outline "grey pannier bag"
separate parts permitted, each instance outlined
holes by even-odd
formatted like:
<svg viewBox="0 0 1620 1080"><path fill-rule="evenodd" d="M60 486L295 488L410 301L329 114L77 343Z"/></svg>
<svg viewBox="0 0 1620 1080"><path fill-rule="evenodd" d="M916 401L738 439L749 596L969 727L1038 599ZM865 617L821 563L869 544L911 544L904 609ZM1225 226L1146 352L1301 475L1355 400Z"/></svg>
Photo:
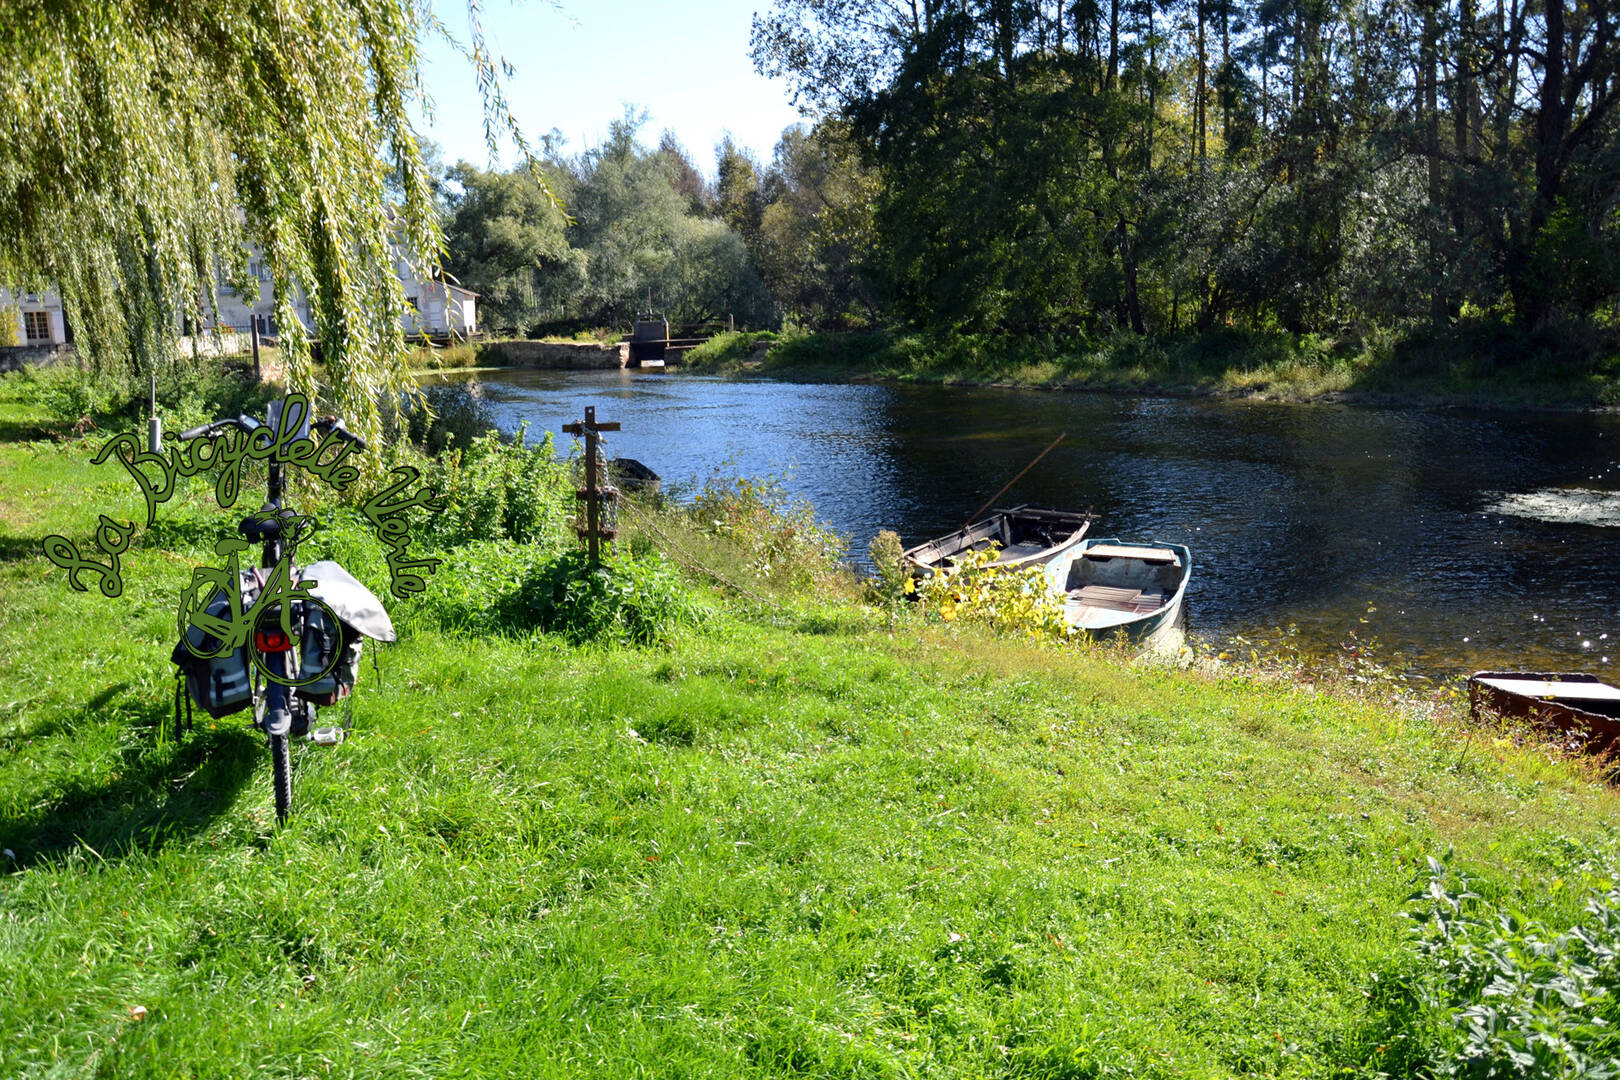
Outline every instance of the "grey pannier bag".
<svg viewBox="0 0 1620 1080"><path fill-rule="evenodd" d="M192 701L216 718L242 710L251 703L252 687L250 664L246 648L239 647L217 657L198 656L220 649L221 641L194 625L188 625L171 658L178 667ZM243 571L240 580L241 601L244 611L256 601L261 586L254 572ZM221 589L216 591L205 607L206 614L223 620L230 616L230 599Z"/></svg>
<svg viewBox="0 0 1620 1080"><path fill-rule="evenodd" d="M303 604L305 621L299 667L308 673L332 669L315 681L295 689L298 695L318 705L331 706L349 695L355 685L365 636L389 643L397 639L392 623L378 598L337 563L323 560L300 569L300 581L314 582L309 591L337 616L338 625L332 626L324 608L315 604Z"/></svg>

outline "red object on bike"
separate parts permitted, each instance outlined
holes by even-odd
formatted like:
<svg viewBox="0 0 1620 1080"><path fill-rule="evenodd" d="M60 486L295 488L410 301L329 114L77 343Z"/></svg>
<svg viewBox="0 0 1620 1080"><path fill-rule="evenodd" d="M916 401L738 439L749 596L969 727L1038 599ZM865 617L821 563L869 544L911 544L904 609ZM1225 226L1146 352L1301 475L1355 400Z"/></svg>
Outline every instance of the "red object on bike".
<svg viewBox="0 0 1620 1080"><path fill-rule="evenodd" d="M254 635L255 647L259 653L282 653L291 650L292 643L289 637L279 628L256 630Z"/></svg>

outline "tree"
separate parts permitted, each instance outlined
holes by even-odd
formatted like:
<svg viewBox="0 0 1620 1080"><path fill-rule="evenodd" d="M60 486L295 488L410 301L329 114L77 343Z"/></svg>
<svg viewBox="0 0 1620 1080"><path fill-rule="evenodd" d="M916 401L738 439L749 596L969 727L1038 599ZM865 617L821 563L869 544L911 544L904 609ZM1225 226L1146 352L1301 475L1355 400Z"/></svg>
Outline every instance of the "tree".
<svg viewBox="0 0 1620 1080"><path fill-rule="evenodd" d="M644 116L632 111L611 126L608 139L572 165L567 198L575 221L568 234L570 244L586 256L586 283L574 301L579 316L601 324L625 321L645 304L650 288L655 306L677 321L699 321L733 313L741 324L761 325L771 320L770 302L743 241L727 223L691 215L689 199L680 192L679 162L665 150L647 152L635 139Z"/></svg>
<svg viewBox="0 0 1620 1080"><path fill-rule="evenodd" d="M446 228L446 268L464 285L478 292L485 324L525 327L537 321L561 316L569 300L585 286L585 254L571 247L566 236L567 220L529 169L521 167L509 172L484 171L463 161L448 172L452 190L446 200L451 215Z"/></svg>
<svg viewBox="0 0 1620 1080"><path fill-rule="evenodd" d="M861 165L858 148L844 125L825 120L811 129L797 124L785 130L776 147L772 164L760 187L767 201L761 216L756 262L777 306L813 326L834 327L870 322L875 307L863 270L863 262L874 246L872 204L878 189L876 174Z"/></svg>
<svg viewBox="0 0 1620 1080"><path fill-rule="evenodd" d="M689 212L695 215L705 215L711 210L710 197L707 185L673 131L665 129L660 139L658 154L666 159L670 169L676 191L687 200Z"/></svg>
<svg viewBox="0 0 1620 1080"><path fill-rule="evenodd" d="M866 258L890 312L916 324L1056 331L1240 326L1333 332L1373 321L1431 329L1478 311L1533 327L1620 314L1620 39L1613 0L1158 0L779 0L754 22L753 57L761 73L786 78L795 97L848 129L875 181L873 241ZM774 194L762 221L766 273L776 288L787 264L771 250L800 240Z"/></svg>
<svg viewBox="0 0 1620 1080"><path fill-rule="evenodd" d="M295 326L294 295L307 295L335 404L359 431L377 434L382 392L403 387L402 287L392 269L391 246L397 242L420 264L436 263L441 242L428 175L408 115L418 97L418 42L438 21L420 0L188 0L114 0L93 4L26 4L0 3L0 69L11 89L0 97L0 281L59 288L80 345L99 366L151 371L173 360L176 327L211 316L220 277L247 284L246 242L259 248L273 277L279 323ZM473 5L471 56L493 116L504 115L495 62L481 36ZM296 334L283 342L293 389L315 391L311 352ZM390 169L400 179L397 202L383 194Z"/></svg>
<svg viewBox="0 0 1620 1080"><path fill-rule="evenodd" d="M757 241L764 204L758 168L753 159L726 134L716 151L717 172L715 202L717 216L738 233L753 247Z"/></svg>

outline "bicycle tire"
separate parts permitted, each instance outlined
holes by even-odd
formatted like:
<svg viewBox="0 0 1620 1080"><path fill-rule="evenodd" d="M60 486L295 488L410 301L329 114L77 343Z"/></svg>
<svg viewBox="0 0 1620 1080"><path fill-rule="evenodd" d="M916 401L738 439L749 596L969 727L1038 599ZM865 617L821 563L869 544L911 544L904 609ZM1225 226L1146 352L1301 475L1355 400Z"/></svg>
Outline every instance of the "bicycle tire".
<svg viewBox="0 0 1620 1080"><path fill-rule="evenodd" d="M273 767L273 780L277 822L278 826L284 824L290 812L291 800L291 767L289 738L285 735L268 735Z"/></svg>

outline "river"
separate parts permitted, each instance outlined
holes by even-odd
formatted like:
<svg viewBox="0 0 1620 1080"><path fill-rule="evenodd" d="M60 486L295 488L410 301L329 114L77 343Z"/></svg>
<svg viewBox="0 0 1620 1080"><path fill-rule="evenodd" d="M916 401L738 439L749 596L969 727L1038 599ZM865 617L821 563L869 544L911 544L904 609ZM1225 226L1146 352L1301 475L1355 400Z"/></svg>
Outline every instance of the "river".
<svg viewBox="0 0 1620 1080"><path fill-rule="evenodd" d="M908 545L952 531L1061 433L1065 439L1000 501L1096 511L1092 535L1187 543L1194 554L1189 620L1194 633L1212 642L1276 640L1283 629L1312 653L1370 644L1374 655L1436 677L1490 667L1581 669L1620 675L1620 417L1610 415L1289 404L1005 390L741 381L638 372L584 373L507 370L477 374L482 396L503 428L559 429L589 406L624 429L608 437L609 453L640 459L669 481L697 481L716 472L775 477L849 538L855 562L878 529L894 528Z"/></svg>

